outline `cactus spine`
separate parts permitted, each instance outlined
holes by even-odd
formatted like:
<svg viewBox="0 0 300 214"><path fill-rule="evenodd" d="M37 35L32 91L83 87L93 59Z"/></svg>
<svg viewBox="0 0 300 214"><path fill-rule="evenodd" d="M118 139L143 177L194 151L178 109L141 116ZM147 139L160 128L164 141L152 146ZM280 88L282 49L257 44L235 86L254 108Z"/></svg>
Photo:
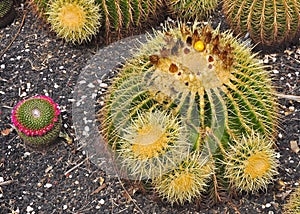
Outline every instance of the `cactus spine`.
<svg viewBox="0 0 300 214"><path fill-rule="evenodd" d="M173 164L163 161L166 165L161 167L158 174L141 174L139 178L147 177L155 181L156 189L172 203L176 202L181 203L185 200L177 194L182 193L187 201L191 198L199 196L196 192L186 190L184 194L173 187L165 187L165 181L176 177L186 167L188 172L189 167L185 163L186 158L193 158L194 151L201 154L196 158L200 163L208 157L213 166L212 170L216 167L224 168L225 164L216 164L215 153L223 160L228 152L229 145L237 141L243 141L243 136L252 136L253 131L263 136L265 141L272 140L277 128L277 106L274 93L268 73L245 44L239 42L228 32L221 33L218 29L213 30L209 25L201 26L196 23L190 28L183 24L176 26L168 26L161 32L155 32L155 36L149 39L137 55L126 63L112 83L106 102L106 106L100 111L99 119L103 128L102 132L117 156L121 155L125 159L131 157L123 152L124 147L128 148L128 141L124 144L124 139L137 139L131 127L144 122L139 115L152 115L161 119L154 119L161 122L166 119L171 122L175 116L178 123L172 123L172 130L177 134L179 139L185 139L188 149L184 150L184 155L179 158L172 159ZM145 137L153 140L147 140L148 150L162 151L167 147L156 143L157 135L149 132L147 136L143 136L143 140L136 140L135 144L144 145ZM127 164L129 176L133 176L136 170L130 167L138 164ZM203 179L202 188L196 187L201 193L209 179ZM184 133L180 133L174 124L179 124ZM170 140L168 145L176 145L175 140ZM160 152L159 156L162 161L165 153ZM252 140L247 138L244 142L251 144ZM162 117L154 112L164 112ZM186 180L184 174L179 180ZM200 170L196 176L202 176ZM272 165L272 171L277 167ZM252 152L250 147L247 154ZM254 185L261 185L253 181Z"/></svg>
<svg viewBox="0 0 300 214"><path fill-rule="evenodd" d="M264 46L269 46L282 45L299 39L300 31L300 2L297 0L277 0L273 1L263 0L223 0L223 9L228 22L235 33L244 35L248 32L252 40L256 43L258 43Z"/></svg>
<svg viewBox="0 0 300 214"><path fill-rule="evenodd" d="M61 126L61 120L60 111L57 104L50 98L46 96L35 96L21 101L13 108L11 120L14 125L19 135L29 147L36 148L40 149L51 144L58 136L60 132Z"/></svg>

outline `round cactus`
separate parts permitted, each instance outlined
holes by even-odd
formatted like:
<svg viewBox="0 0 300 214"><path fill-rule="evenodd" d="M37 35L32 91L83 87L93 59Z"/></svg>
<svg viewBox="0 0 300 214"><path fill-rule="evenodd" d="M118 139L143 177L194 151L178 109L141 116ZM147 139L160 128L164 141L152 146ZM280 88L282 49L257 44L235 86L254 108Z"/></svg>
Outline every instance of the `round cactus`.
<svg viewBox="0 0 300 214"><path fill-rule="evenodd" d="M64 39L68 42L77 43L81 43L85 41L89 41L93 35L94 35L98 32L100 24L101 24L100 19L99 6L95 4L94 0L75 0L77 1L69 0L55 0L50 2L46 14L48 16L47 21L50 23L52 30L56 32L58 36Z"/></svg>
<svg viewBox="0 0 300 214"><path fill-rule="evenodd" d="M227 152L225 159L225 178L227 178L232 186L237 189L242 190L249 192L252 191L252 192L256 191L260 189L266 189L268 184L272 181L273 176L277 174L278 161L276 158L276 152L272 148L274 144L258 134L257 136L253 133L249 136L245 136L240 140L239 140L233 145L231 145Z"/></svg>
<svg viewBox="0 0 300 214"><path fill-rule="evenodd" d="M170 0L169 6L171 10L175 15L179 17L187 20L193 18L203 18L208 16L217 6L219 1L217 0L195 0L197 1L189 0Z"/></svg>
<svg viewBox="0 0 300 214"><path fill-rule="evenodd" d="M263 0L259 1L247 0L242 1L230 0L223 0L223 9L228 22L235 33L244 35L248 33L253 41L265 47L271 47L278 48L278 45L283 45L293 41L297 41L299 39L300 31L300 2L293 0L277 0L273 1Z"/></svg>
<svg viewBox="0 0 300 214"><path fill-rule="evenodd" d="M286 214L296 214L300 213L300 187L298 186L290 196L287 202L283 207L283 213Z"/></svg>
<svg viewBox="0 0 300 214"><path fill-rule="evenodd" d="M57 104L50 98L46 96L35 96L21 101L13 108L11 120L16 129L19 135L29 147L36 148L42 148L53 143L58 136L60 132L61 128L61 120L60 111Z"/></svg>
<svg viewBox="0 0 300 214"><path fill-rule="evenodd" d="M229 32L222 33L217 29L213 29L208 25L203 27L196 23L190 27L180 23L177 27L168 26L162 31L155 32L153 37L141 47L140 52L126 63L121 69L117 77L113 79L106 101L105 107L101 109L99 116L103 134L109 144L118 156L123 156L127 158L129 153L132 154L133 147L141 148L147 141L147 150L140 150L142 154L139 158L130 158L125 165L130 176L134 176L137 171L140 178L146 178L155 179L165 175L166 171L160 170L155 174L148 173L149 167L143 166L144 170L136 170L141 164L140 158L149 155L158 155L158 160L170 159L173 163L165 161L160 161L160 169L170 170L174 165L179 166L192 151L199 151L203 157L213 157L215 152L224 156L229 143L235 139L242 139L242 136L255 132L263 136L265 140L272 140L277 129L277 103L268 73L246 44L238 42ZM184 144L176 144L182 141L186 142L188 149L184 150L184 154L178 158L178 154L174 153L174 159L165 155L164 151L167 147L172 155L172 149ZM153 120L156 128L150 129L147 121L150 114L161 118ZM176 140L172 138L157 142L165 133L174 133ZM140 124L147 127L147 139L142 137L144 130ZM172 124L169 131L160 127L169 127L165 124ZM158 112L163 112L160 117ZM185 132L176 131L180 129Z"/></svg>
<svg viewBox="0 0 300 214"><path fill-rule="evenodd" d="M202 158L199 152L193 152L176 167L171 170L162 176L157 178L153 180L154 188L162 198L164 198L172 204L175 203L182 204L187 201L191 203L191 200L195 198L200 197L207 187L213 173L213 164L206 159Z"/></svg>
<svg viewBox="0 0 300 214"><path fill-rule="evenodd" d="M2 28L6 26L11 23L14 19L15 17L15 13L14 4L13 0L0 0L0 28Z"/></svg>

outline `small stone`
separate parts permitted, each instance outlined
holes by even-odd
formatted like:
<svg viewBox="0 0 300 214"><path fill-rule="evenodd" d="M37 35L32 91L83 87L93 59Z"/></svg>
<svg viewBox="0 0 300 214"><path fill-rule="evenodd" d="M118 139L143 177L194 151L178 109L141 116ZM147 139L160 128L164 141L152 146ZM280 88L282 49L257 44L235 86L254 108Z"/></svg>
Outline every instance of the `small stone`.
<svg viewBox="0 0 300 214"><path fill-rule="evenodd" d="M59 66L60 71L61 70L64 69L64 66Z"/></svg>
<svg viewBox="0 0 300 214"><path fill-rule="evenodd" d="M26 211L28 213L32 212L33 211L35 210L30 206L27 206Z"/></svg>
<svg viewBox="0 0 300 214"><path fill-rule="evenodd" d="M298 153L300 150L299 146L298 145L297 141L290 141L290 146L292 151L296 153Z"/></svg>
<svg viewBox="0 0 300 214"><path fill-rule="evenodd" d="M0 182L4 182L4 178L2 177L0 177Z"/></svg>
<svg viewBox="0 0 300 214"><path fill-rule="evenodd" d="M103 205L105 203L104 199L100 199L99 204Z"/></svg>
<svg viewBox="0 0 300 214"><path fill-rule="evenodd" d="M278 136L280 139L283 137L281 133L279 133Z"/></svg>
<svg viewBox="0 0 300 214"><path fill-rule="evenodd" d="M92 83L89 83L88 86L90 88L94 88L96 86Z"/></svg>
<svg viewBox="0 0 300 214"><path fill-rule="evenodd" d="M104 83L100 83L99 87L100 86L102 88L107 88L108 86L108 84Z"/></svg>
<svg viewBox="0 0 300 214"><path fill-rule="evenodd" d="M29 152L25 152L24 154L24 158L28 157L28 155L29 157L31 153Z"/></svg>
<svg viewBox="0 0 300 214"><path fill-rule="evenodd" d="M1 64L0 67L1 69L5 69L5 64Z"/></svg>
<svg viewBox="0 0 300 214"><path fill-rule="evenodd" d="M277 70L273 70L274 75L275 74L278 74L280 72Z"/></svg>
<svg viewBox="0 0 300 214"><path fill-rule="evenodd" d="M63 210L65 210L69 207L67 205L63 205Z"/></svg>
<svg viewBox="0 0 300 214"><path fill-rule="evenodd" d="M43 186L46 188L51 188L52 186L52 184L48 183L47 183Z"/></svg>
<svg viewBox="0 0 300 214"><path fill-rule="evenodd" d="M267 208L271 207L271 205L272 204L268 203L264 206Z"/></svg>

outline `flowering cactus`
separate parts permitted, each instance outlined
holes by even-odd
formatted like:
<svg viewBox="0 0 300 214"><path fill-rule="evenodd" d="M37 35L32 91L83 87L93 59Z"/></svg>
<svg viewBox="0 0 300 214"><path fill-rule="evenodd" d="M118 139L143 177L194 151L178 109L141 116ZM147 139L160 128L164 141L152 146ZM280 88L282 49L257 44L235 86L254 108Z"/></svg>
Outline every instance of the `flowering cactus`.
<svg viewBox="0 0 300 214"><path fill-rule="evenodd" d="M60 111L58 105L50 98L46 96L35 96L28 99L20 101L13 109L11 118L12 122L16 129L19 135L24 141L27 144L31 147L37 148L47 145L51 143L58 137L61 127L61 120Z"/></svg>

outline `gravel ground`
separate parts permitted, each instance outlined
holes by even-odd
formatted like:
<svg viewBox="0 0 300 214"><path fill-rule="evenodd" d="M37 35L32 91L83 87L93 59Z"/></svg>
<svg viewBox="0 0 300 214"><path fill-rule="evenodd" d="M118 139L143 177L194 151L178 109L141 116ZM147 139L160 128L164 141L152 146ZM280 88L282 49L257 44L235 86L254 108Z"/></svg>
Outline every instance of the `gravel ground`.
<svg viewBox="0 0 300 214"><path fill-rule="evenodd" d="M77 98L80 93L76 89L77 80L82 77L81 72L91 63L90 59L102 59L96 53L101 49L101 45L89 44L74 47L58 39L47 31L31 11L26 9L25 17L22 8L18 8L19 13L13 24L0 30L0 141L1 145L0 158L0 213L100 213L270 213L282 213L282 207L293 188L299 185L300 179L300 152L296 153L291 147L292 143L300 144L300 103L294 100L281 98L280 103L281 126L276 144L278 148L280 164L279 173L274 183L268 187L267 191L248 195L241 193L234 195L231 200L208 207L205 200L182 206L171 206L158 198L154 193L145 190L138 185L128 181L121 181L117 178L106 173L105 169L96 166L75 134L74 125L72 119L72 107L75 103L74 92ZM45 152L33 151L25 147L11 126L10 115L12 108L19 100L38 94L48 95L56 101L61 107L63 119L63 129L73 140L67 141L61 139L56 146ZM280 94L300 96L300 46L292 46L287 49L273 54L259 54L264 63L269 66L274 76L274 83ZM108 86L95 76L95 80L102 88L96 92L96 97ZM218 11L212 19L216 21L223 19ZM113 57L116 53L112 54L107 59ZM16 39L10 44L16 34Z"/></svg>

